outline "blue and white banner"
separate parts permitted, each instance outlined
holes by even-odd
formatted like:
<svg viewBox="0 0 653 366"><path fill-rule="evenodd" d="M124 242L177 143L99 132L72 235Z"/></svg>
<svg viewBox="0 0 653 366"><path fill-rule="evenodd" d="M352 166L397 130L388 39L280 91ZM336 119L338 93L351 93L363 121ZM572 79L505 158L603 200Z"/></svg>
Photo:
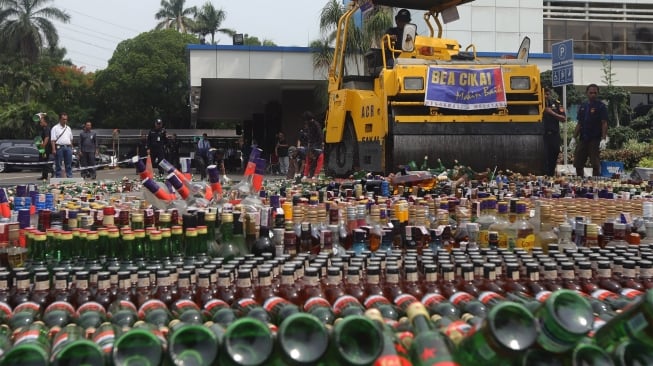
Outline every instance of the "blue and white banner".
<svg viewBox="0 0 653 366"><path fill-rule="evenodd" d="M474 110L507 107L502 71L500 67L473 69L452 68L436 66L431 66L428 70L424 105L444 108L464 110Z"/></svg>

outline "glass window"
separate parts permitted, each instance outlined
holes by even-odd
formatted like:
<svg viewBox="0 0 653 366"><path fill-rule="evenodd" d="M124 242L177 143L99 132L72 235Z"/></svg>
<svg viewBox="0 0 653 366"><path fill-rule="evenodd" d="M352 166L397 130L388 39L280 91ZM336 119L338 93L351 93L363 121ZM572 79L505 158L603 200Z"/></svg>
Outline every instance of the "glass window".
<svg viewBox="0 0 653 366"><path fill-rule="evenodd" d="M612 29L612 23L606 22L590 22L589 25L589 35L588 39L589 43L589 52L594 54L607 53L612 53L612 49L611 46L613 34Z"/></svg>
<svg viewBox="0 0 653 366"><path fill-rule="evenodd" d="M568 38L574 39L574 52L584 54L589 53L588 50L589 30L589 22L579 21L567 21L567 34Z"/></svg>

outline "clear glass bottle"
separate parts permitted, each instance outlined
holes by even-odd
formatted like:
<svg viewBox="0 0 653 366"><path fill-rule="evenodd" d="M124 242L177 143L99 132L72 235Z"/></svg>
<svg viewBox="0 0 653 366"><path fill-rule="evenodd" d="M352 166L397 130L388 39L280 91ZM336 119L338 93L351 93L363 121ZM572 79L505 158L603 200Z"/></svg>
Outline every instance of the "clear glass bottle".
<svg viewBox="0 0 653 366"><path fill-rule="evenodd" d="M507 230L508 248L512 250L519 248L528 250L532 250L535 240L533 227L527 218L527 207L525 202L519 201L516 206L516 220L510 225L509 225Z"/></svg>

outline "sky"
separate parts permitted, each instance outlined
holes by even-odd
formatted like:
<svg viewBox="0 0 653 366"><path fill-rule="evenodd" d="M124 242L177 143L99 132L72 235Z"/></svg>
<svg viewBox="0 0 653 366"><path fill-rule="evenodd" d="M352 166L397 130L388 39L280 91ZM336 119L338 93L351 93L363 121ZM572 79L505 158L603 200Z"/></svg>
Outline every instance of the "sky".
<svg viewBox="0 0 653 366"><path fill-rule="evenodd" d="M86 71L94 71L105 68L117 45L124 40L134 38L139 34L153 29L158 22L154 17L160 8L160 0L54 0L51 5L67 12L71 18L69 23L54 22L59 34L61 46L67 48L67 57L77 66L84 67ZM226 14L222 27L236 30L237 32L257 37L261 40L270 40L279 46L307 46L312 41L320 38L319 27L319 13L328 0L306 0L302 1L284 0L212 0L213 7L223 10ZM232 41L231 37L217 33L215 38L218 44L231 45ZM186 0L186 7L196 6L200 7L209 0Z"/></svg>

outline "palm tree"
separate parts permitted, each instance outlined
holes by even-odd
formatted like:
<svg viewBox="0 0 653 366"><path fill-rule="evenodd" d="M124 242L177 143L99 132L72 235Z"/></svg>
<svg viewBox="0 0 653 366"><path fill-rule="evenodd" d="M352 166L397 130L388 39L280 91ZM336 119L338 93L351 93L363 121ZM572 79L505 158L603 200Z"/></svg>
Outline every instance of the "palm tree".
<svg viewBox="0 0 653 366"><path fill-rule="evenodd" d="M70 15L58 8L46 6L45 5L54 0L0 0L0 41L5 51L14 52L24 57L32 65L39 57L44 46L56 47L59 39L57 31L51 20L57 20L66 23L70 21Z"/></svg>
<svg viewBox="0 0 653 366"><path fill-rule="evenodd" d="M211 36L211 44L215 44L215 33L218 32L232 36L237 32L234 30L220 27L226 16L226 13L221 9L216 9L211 2L206 2L196 14L194 31L203 36L210 34Z"/></svg>
<svg viewBox="0 0 653 366"><path fill-rule="evenodd" d="M187 33L194 25L193 19L189 16L195 16L197 9L195 6L188 8L184 7L186 0L161 0L161 9L154 15L156 20L163 20L156 25L156 29L174 29L182 33Z"/></svg>

